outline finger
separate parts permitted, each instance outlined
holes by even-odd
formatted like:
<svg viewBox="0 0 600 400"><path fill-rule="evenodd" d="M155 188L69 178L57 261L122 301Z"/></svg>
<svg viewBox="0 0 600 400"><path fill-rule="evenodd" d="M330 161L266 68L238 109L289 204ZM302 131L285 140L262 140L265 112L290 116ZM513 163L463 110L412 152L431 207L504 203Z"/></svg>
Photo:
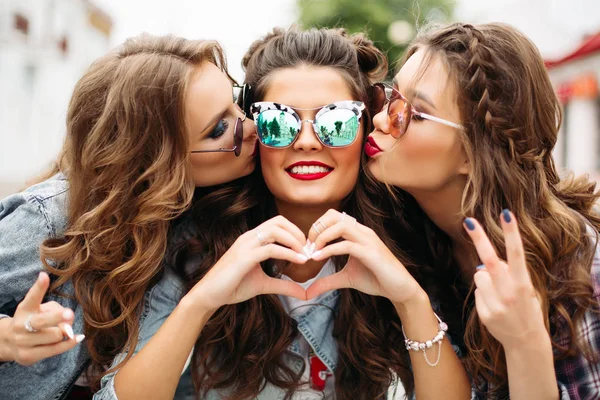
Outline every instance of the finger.
<svg viewBox="0 0 600 400"><path fill-rule="evenodd" d="M503 312L504 307L499 298L489 273L487 270L480 270L474 274L474 281L478 290L490 313L491 314L498 314Z"/></svg>
<svg viewBox="0 0 600 400"><path fill-rule="evenodd" d="M56 344L37 346L32 349L35 353L39 360L51 357L56 355L61 354L73 348L82 341L86 337L83 335L77 335L76 339L62 341Z"/></svg>
<svg viewBox="0 0 600 400"><path fill-rule="evenodd" d="M292 249L293 250L298 253L302 253L306 241L300 241L291 233L285 229L274 225L269 227L265 228L265 231L261 231L265 242L270 243L276 243Z"/></svg>
<svg viewBox="0 0 600 400"><path fill-rule="evenodd" d="M493 274L497 272L500 261L495 250L488 237L481 226L478 221L473 218L466 218L464 222L464 226L468 234L471 238L478 254L480 259L490 273Z"/></svg>
<svg viewBox="0 0 600 400"><path fill-rule="evenodd" d="M301 286L294 282L289 281L265 276L265 283L262 290L261 290L260 294L274 294L287 296L296 298L302 300L306 300L306 291Z"/></svg>
<svg viewBox="0 0 600 400"><path fill-rule="evenodd" d="M38 311L41 304L48 288L50 280L48 274L44 272L40 272L37 280L29 290L20 305L20 308L27 311L34 312Z"/></svg>
<svg viewBox="0 0 600 400"><path fill-rule="evenodd" d="M64 332L58 327L53 327L51 328L47 328L34 333L29 333L22 336L25 338L21 341L21 345L30 347L48 345L58 343L63 341L65 337Z"/></svg>
<svg viewBox="0 0 600 400"><path fill-rule="evenodd" d="M346 272L344 270L320 279L316 280L306 291L307 301L329 291L345 288L352 288L350 281Z"/></svg>
<svg viewBox="0 0 600 400"><path fill-rule="evenodd" d="M346 255L356 256L355 257L360 260L364 253L360 251L361 246L353 242L347 240L327 245L320 250L317 251L312 254L312 259L316 261L320 261L325 260L333 256Z"/></svg>
<svg viewBox="0 0 600 400"><path fill-rule="evenodd" d="M35 329L40 330L46 328L58 326L62 322L70 321L73 317L73 312L69 309L60 307L63 309L56 309L52 311L42 312L35 314L31 317L31 324Z"/></svg>
<svg viewBox="0 0 600 400"><path fill-rule="evenodd" d="M309 260L304 254L297 253L291 249L273 243L256 248L252 253L253 261L255 263L246 263L247 266L244 272L247 272L253 268L258 263L271 259L286 261L297 264L302 264Z"/></svg>
<svg viewBox="0 0 600 400"><path fill-rule="evenodd" d="M491 315L488 307L479 289L475 289L475 299L476 309L481 321L483 322L489 320Z"/></svg>
<svg viewBox="0 0 600 400"><path fill-rule="evenodd" d="M312 224L310 231L309 229L308 238L309 240L314 243L318 236L322 233L328 228L336 224L341 220L342 215L338 210L330 209Z"/></svg>
<svg viewBox="0 0 600 400"><path fill-rule="evenodd" d="M367 236L368 238L367 232L368 228L360 224L348 225L344 223L336 223L319 234L315 241L315 248L318 250L324 247L328 243L340 238L357 243L362 243Z"/></svg>
<svg viewBox="0 0 600 400"><path fill-rule="evenodd" d="M266 225L272 224L281 228L285 230L291 234L303 247L306 242L306 238L303 232L294 224L282 216L277 216L268 221L262 225L268 224Z"/></svg>
<svg viewBox="0 0 600 400"><path fill-rule="evenodd" d="M507 259L509 267L509 272L517 282L529 282L530 278L528 273L525 255L523 244L516 219L512 213L508 210L503 210L501 217L501 223L505 236Z"/></svg>

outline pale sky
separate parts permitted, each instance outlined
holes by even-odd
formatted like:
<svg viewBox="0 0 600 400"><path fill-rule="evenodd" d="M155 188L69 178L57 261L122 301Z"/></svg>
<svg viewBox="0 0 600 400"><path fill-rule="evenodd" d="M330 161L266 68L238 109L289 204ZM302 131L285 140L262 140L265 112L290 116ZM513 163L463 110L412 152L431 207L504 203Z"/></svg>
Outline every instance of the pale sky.
<svg viewBox="0 0 600 400"><path fill-rule="evenodd" d="M112 15L115 23L111 40L112 45L117 45L129 37L145 31L156 34L172 33L190 38L205 38L218 40L226 50L232 74L238 80L244 77L239 64L242 56L252 41L262 36L275 26L287 27L297 19L296 0L92 0ZM583 35L600 32L600 0L447 0L457 3L455 19L467 22L479 22L500 21L512 24L532 38L546 58L551 59L559 57L573 49L579 44Z"/></svg>
<svg viewBox="0 0 600 400"><path fill-rule="evenodd" d="M230 71L234 78L240 80L244 77L240 65L243 55L251 43L265 34L275 26L288 27L296 20L296 0L96 0L92 0L107 11L114 18L114 24L111 42L113 46L123 42L126 38L144 32L155 34L165 34L170 33L193 39L214 39L219 41L227 53Z"/></svg>

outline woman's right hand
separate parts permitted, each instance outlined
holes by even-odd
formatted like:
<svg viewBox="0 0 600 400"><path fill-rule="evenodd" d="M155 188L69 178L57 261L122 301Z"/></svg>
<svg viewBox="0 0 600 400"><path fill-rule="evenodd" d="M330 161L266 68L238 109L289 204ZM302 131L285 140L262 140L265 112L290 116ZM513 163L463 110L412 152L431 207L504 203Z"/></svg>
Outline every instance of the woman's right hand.
<svg viewBox="0 0 600 400"><path fill-rule="evenodd" d="M260 266L260 262L270 259L286 261L296 264L304 264L308 259L303 253L303 247L306 242L306 238L300 229L282 216L277 216L265 222L256 228L241 235L221 258L196 285L187 296L192 296L193 302L211 311L215 311L223 305L240 303L258 295L269 294L277 294L294 297L302 300L306 299L306 292L301 286L293 282L270 277L266 275Z"/></svg>
<svg viewBox="0 0 600 400"><path fill-rule="evenodd" d="M83 340L84 335L74 335L71 325L74 318L73 311L55 302L42 303L45 294L49 286L49 277L45 272L41 272L38 278L23 300L17 307L13 317L8 319L7 328L2 334L2 361L14 361L22 365L29 366L41 360L68 351ZM35 330L33 331L28 330L27 326Z"/></svg>

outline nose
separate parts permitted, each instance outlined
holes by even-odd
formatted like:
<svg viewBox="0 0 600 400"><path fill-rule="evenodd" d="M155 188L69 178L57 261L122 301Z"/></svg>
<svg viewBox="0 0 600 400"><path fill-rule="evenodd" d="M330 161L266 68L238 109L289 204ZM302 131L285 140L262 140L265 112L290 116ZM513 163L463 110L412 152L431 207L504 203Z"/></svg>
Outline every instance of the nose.
<svg viewBox="0 0 600 400"><path fill-rule="evenodd" d="M388 119L387 111L387 107L384 107L382 110L373 117L373 124L376 129L386 134L390 134L389 117Z"/></svg>
<svg viewBox="0 0 600 400"><path fill-rule="evenodd" d="M251 139L256 141L257 135L256 127L254 123L250 118L246 117L244 121L242 122L243 130L243 140L245 141ZM244 119L243 116L239 116L243 119Z"/></svg>
<svg viewBox="0 0 600 400"><path fill-rule="evenodd" d="M312 152L321 150L323 147L322 143L319 141L314 131L313 124L309 121L301 121L301 129L296 140L293 145L294 150L301 151L310 151Z"/></svg>

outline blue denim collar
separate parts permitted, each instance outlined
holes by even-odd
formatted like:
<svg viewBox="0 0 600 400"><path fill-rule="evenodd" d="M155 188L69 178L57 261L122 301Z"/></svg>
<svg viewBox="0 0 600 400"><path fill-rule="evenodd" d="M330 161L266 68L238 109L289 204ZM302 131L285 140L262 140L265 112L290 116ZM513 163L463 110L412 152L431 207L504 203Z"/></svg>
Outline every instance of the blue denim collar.
<svg viewBox="0 0 600 400"><path fill-rule="evenodd" d="M298 330L303 336L312 348L315 353L331 371L335 371L337 365L338 357L337 345L332 334L334 322L334 316L332 310L336 312L340 293L337 289L324 297L319 303L312 306L304 313L300 316L294 317L298 323ZM299 344L297 338L287 349L294 353L299 354Z"/></svg>

